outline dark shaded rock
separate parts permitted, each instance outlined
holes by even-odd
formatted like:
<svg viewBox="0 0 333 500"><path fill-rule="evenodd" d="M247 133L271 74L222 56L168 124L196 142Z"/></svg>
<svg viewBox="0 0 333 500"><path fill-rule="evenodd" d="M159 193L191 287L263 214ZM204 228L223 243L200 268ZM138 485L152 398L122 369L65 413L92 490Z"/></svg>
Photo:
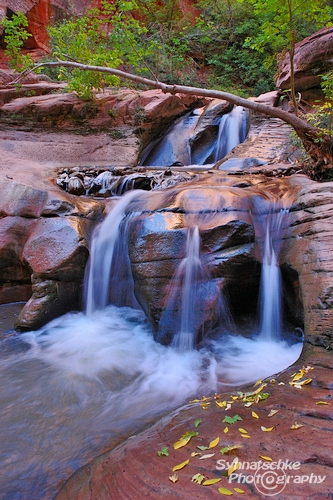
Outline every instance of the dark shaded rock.
<svg viewBox="0 0 333 500"><path fill-rule="evenodd" d="M78 280L72 281L48 280L32 277L32 295L20 313L15 323L15 328L21 331L28 330L35 330L39 328L56 317L69 311L81 309L81 304L82 294L80 277L82 282L82 272L77 275ZM87 259L87 251L85 257Z"/></svg>

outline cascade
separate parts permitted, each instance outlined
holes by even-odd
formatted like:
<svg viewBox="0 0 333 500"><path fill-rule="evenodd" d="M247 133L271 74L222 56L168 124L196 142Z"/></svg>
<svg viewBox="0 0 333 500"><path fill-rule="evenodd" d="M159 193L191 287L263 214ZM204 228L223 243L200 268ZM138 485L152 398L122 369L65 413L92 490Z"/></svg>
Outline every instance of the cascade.
<svg viewBox="0 0 333 500"><path fill-rule="evenodd" d="M140 196L140 191L130 191L122 197L108 215L102 224L98 226L94 234L91 247L91 257L87 268L85 290L85 302L86 312L89 316L96 310L105 308L109 301L109 289L111 268L116 246L119 242L120 226L125 214L127 208L132 201Z"/></svg>
<svg viewBox="0 0 333 500"><path fill-rule="evenodd" d="M235 106L232 111L217 118L203 139L200 133L197 137L197 128L199 124L199 118L204 115L203 109L198 109L191 112L176 121L170 128L162 139L156 141L146 148L142 155L140 164L146 166L172 166L173 164L188 165L195 163L198 165L210 164L221 159L233 148L245 140L248 130L248 112L243 107ZM217 127L217 133L212 132ZM203 140L204 144L200 144Z"/></svg>
<svg viewBox="0 0 333 500"><path fill-rule="evenodd" d="M247 120L248 112L243 108L239 106L235 106L230 113L223 115L220 121L217 141L216 145L214 161L216 162L221 159L236 146L245 140L247 133Z"/></svg>
<svg viewBox="0 0 333 500"><path fill-rule="evenodd" d="M280 230L283 213L281 210L273 218L278 222L274 225L276 230L272 235L272 215L268 216L263 254L262 271L260 287L260 323L259 334L262 339L269 340L278 340L281 338L282 326L282 293L281 274L278 262L278 256L275 248L273 239L274 235L280 238Z"/></svg>
<svg viewBox="0 0 333 500"><path fill-rule="evenodd" d="M186 254L178 267L170 285L170 289L165 308L160 321L159 332L157 339L163 339L166 334L165 330L170 329L170 324L177 330L172 332L173 336L171 345L183 351L191 350L195 348L197 334L201 313L201 307L199 294L199 290L206 278L203 267L200 260L200 238L198 226L195 226L188 229L186 247Z"/></svg>

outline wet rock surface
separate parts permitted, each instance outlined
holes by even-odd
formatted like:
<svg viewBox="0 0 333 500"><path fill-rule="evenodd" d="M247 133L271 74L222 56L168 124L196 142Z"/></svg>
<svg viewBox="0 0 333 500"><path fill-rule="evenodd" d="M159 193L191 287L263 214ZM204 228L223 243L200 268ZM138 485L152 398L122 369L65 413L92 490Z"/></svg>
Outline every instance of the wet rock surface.
<svg viewBox="0 0 333 500"><path fill-rule="evenodd" d="M127 440L119 446L95 459L92 463L82 468L68 481L57 495L55 500L126 499L139 497L178 499L213 499L222 498L218 488L226 488L236 499L240 494L235 489L240 488L245 498L262 499L273 493L281 500L294 499L319 499L330 498L333 485L331 446L331 437L333 429L333 408L331 374L333 366L331 352L320 348L307 348L298 362L281 374L265 381L260 393L268 395L267 399L257 401L253 395L247 400L231 388L214 395L199 395L199 400L176 411L158 422L149 429ZM198 433L183 447L174 450L174 444L188 432ZM292 385L295 373L301 375L298 381L313 379L310 383L299 388ZM233 471L234 475L228 477L227 471L237 457L241 466ZM242 393L254 393L260 386L241 388ZM216 484L203 486L203 481L209 479L220 479ZM223 420L236 415L242 418L231 424ZM174 472L173 467L188 462L181 470ZM167 447L167 457L157 453ZM218 438L219 443L210 449L210 444ZM284 470L273 468L279 463ZM299 371L305 366L310 368L304 372ZM228 452L225 447L236 447ZM272 471L266 470L271 463ZM265 468L260 471L257 464ZM201 451L198 446L207 447Z"/></svg>

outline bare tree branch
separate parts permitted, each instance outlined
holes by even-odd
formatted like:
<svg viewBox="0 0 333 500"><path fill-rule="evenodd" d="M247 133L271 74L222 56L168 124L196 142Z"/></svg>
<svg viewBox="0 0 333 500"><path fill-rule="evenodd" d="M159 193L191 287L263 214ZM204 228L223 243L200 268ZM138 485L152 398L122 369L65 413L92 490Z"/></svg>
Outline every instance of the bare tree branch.
<svg viewBox="0 0 333 500"><path fill-rule="evenodd" d="M59 66L79 69L83 71L90 71L106 73L127 80L152 88L161 89L164 93L179 94L186 94L204 97L222 99L234 104L268 116L280 119L293 127L302 141L305 148L314 163L312 171L307 173L313 178L319 180L324 179L328 170L332 170L333 160L333 141L332 137L317 129L305 120L280 108L270 106L236 96L236 95L221 91L187 86L166 84L157 80L152 80L113 68L87 65L75 62L57 60L59 61L47 62L38 64L28 72L23 72L12 84L17 84L30 72L42 67L54 67Z"/></svg>

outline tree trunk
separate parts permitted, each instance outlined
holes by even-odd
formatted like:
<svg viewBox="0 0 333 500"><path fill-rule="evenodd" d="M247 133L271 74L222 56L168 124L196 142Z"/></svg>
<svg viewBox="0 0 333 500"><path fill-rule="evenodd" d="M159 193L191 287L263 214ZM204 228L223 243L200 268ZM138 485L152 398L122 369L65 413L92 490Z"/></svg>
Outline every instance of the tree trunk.
<svg viewBox="0 0 333 500"><path fill-rule="evenodd" d="M165 93L178 94L187 94L205 97L215 98L225 100L235 105L238 105L256 112L265 114L272 117L280 119L293 127L303 144L306 151L313 162L313 165L306 168L306 172L312 179L319 180L326 180L332 176L333 168L333 141L332 137L326 134L299 117L280 108L269 106L239 97L235 95L221 91L178 85L172 85L163 83L156 80L152 80L112 68L86 65L69 61L55 61L38 64L31 70L22 73L12 84L16 84L28 73L42 67L60 66L79 69L85 71L94 71L108 73L117 76L121 79L127 79L140 84L153 88L161 89Z"/></svg>

